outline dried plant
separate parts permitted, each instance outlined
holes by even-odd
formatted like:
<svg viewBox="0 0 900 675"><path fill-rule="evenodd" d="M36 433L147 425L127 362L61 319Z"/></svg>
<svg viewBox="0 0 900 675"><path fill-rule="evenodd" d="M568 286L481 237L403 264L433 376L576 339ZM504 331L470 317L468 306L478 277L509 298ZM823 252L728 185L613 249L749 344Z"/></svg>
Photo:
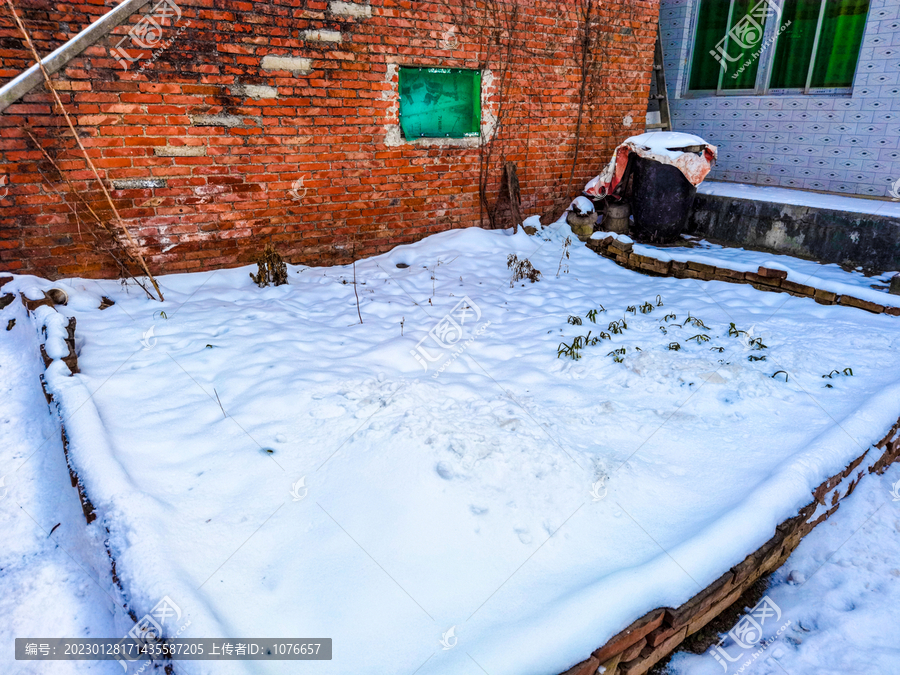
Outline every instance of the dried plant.
<svg viewBox="0 0 900 675"><path fill-rule="evenodd" d="M516 254L509 254L507 261L508 268L513 272L510 284L511 288L518 282L526 279L532 283L537 282L542 276L540 272L533 267L531 263L527 258L519 260Z"/></svg>
<svg viewBox="0 0 900 675"><path fill-rule="evenodd" d="M267 244L265 248L264 252L260 253L257 259L258 271L256 275L250 273L251 279L261 288L265 287L272 283L276 286L282 285L288 283L286 265L280 255L275 250L272 244Z"/></svg>

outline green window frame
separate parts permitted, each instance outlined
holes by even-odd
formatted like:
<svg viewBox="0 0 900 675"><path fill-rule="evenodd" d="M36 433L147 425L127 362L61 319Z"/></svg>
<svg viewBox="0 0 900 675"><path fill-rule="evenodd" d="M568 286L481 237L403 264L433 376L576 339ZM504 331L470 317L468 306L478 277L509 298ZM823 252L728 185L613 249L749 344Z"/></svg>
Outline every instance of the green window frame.
<svg viewBox="0 0 900 675"><path fill-rule="evenodd" d="M403 136L407 141L422 138L459 138L480 137L481 117L481 71L469 69L425 67L400 67L399 72L399 119Z"/></svg>
<svg viewBox="0 0 900 675"><path fill-rule="evenodd" d="M867 20L870 0L698 0L695 4L694 37L685 95L755 95L849 93L852 87Z"/></svg>

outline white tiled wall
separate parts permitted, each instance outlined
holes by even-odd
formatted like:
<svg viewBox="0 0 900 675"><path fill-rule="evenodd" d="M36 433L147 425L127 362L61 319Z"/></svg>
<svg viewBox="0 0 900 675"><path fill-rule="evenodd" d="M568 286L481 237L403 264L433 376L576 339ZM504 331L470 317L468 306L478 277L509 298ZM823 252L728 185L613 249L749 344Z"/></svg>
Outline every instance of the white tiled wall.
<svg viewBox="0 0 900 675"><path fill-rule="evenodd" d="M661 0L660 27L673 129L699 135L719 147L718 161L709 178L864 195L886 196L892 184L900 179L900 0L872 0L852 96L789 96L680 98L687 80L687 65L692 41L691 20L694 0Z"/></svg>

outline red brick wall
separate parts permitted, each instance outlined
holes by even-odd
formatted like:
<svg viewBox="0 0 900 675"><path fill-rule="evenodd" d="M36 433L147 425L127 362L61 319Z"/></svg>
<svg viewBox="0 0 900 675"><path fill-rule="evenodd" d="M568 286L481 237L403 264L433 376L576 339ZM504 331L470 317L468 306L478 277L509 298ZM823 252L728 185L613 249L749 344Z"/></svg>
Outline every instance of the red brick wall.
<svg viewBox="0 0 900 675"><path fill-rule="evenodd" d="M164 27L162 41L175 41L138 75L151 50L126 71L109 53L141 16L151 12L156 0L68 65L54 80L101 175L121 188L125 180L151 181L111 192L118 210L155 272L189 271L248 263L268 240L291 262L327 263L376 253L448 228L479 225L479 148L404 142L397 138L397 65L487 68L484 117L505 116L488 168L488 201L497 199L502 160L517 163L525 214L556 215L596 172L619 140L643 128L659 0L604 0L600 8L603 75L586 97L578 161L571 181L581 77L580 30L575 8L580 2L521 1L522 19L509 36L455 28L445 2L372 0L368 18L335 14L335 3L317 1L176 0L184 13L177 25ZM107 218L109 210L61 117L53 113L50 94L41 86L0 114L0 176L7 175L7 196L0 201L0 269L49 276L115 276L116 267L91 232L106 238L24 132L28 127L92 207ZM46 54L109 9L110 4L16 0L42 54ZM6 82L31 64L6 7L0 8L0 81ZM266 55L310 58L310 73L262 69ZM338 31L340 43L316 41L303 31ZM297 178L303 178L300 201L289 194ZM255 91L248 96L247 85L276 88Z"/></svg>

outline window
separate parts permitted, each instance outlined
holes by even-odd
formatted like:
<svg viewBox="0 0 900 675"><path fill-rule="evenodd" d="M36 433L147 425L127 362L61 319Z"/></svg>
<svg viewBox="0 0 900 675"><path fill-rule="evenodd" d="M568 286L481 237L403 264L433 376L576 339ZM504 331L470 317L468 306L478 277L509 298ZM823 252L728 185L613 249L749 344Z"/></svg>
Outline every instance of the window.
<svg viewBox="0 0 900 675"><path fill-rule="evenodd" d="M693 92L724 95L731 94L842 93L852 86L869 7L869 0L699 0L693 53L689 77L689 90Z"/></svg>
<svg viewBox="0 0 900 675"><path fill-rule="evenodd" d="M400 109L400 123L404 138L411 140L422 138L462 138L479 136L481 120L481 72L476 70L402 67L399 71Z"/></svg>

